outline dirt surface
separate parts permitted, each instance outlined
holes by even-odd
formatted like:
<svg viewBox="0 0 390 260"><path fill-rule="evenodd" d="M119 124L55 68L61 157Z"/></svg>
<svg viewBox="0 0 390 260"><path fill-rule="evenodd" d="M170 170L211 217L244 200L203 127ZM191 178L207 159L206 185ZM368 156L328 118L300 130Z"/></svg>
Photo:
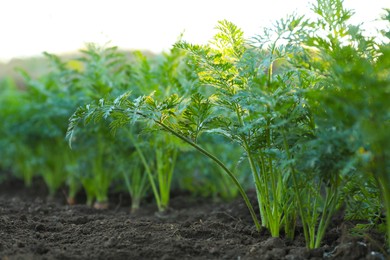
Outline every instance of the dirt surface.
<svg viewBox="0 0 390 260"><path fill-rule="evenodd" d="M7 259L291 259L387 259L380 251L383 246L383 237L358 238L349 236L346 230L347 223L339 223L335 220L327 233L321 248L314 250L306 250L302 235L298 230L296 238L293 242L283 238L271 238L268 231L256 232L244 202L240 199L227 203L195 198L183 193L174 193L171 203L171 208L166 214L156 214L156 208L151 201L144 203L138 213L130 213L128 195L119 193L112 194L110 208L106 210L95 210L81 204L73 206L66 205L64 195L60 192L54 200L48 201L46 197L46 190L43 184L35 183L33 188L27 189L19 181L8 181L0 186L0 259ZM83 204L83 195L78 200Z"/></svg>

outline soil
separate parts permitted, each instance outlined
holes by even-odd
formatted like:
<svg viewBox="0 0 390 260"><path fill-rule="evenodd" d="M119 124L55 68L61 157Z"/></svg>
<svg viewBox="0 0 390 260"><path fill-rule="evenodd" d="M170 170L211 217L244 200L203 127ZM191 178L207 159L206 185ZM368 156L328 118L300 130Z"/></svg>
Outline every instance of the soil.
<svg viewBox="0 0 390 260"><path fill-rule="evenodd" d="M46 199L47 190L41 182L35 181L32 188L25 188L21 182L13 180L0 184L0 260L21 259L287 259L291 260L306 259L385 259L383 236L373 233L368 236L355 237L349 234L348 227L353 224L334 220L325 237L321 249L307 250L300 230L298 229L294 242L284 238L272 238L266 230L260 232L256 231L243 200L239 198L230 202L225 202L193 197L183 192L173 192L170 209L165 214L158 214L151 198L146 201L137 213L129 213L130 198L124 193L111 193L110 198L110 208L103 210L97 210L81 204L71 206L66 204L65 196L61 191L53 201ZM84 203L85 199L82 194L78 198L79 203ZM249 194L254 200L254 194Z"/></svg>

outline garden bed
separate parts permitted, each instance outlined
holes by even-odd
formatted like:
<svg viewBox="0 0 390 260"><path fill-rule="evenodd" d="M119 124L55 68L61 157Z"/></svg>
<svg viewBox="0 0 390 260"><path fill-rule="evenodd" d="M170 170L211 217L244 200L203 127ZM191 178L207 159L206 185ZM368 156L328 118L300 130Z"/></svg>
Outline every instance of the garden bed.
<svg viewBox="0 0 390 260"><path fill-rule="evenodd" d="M170 210L164 214L156 214L156 208L152 200L145 202L137 213L131 214L129 210L129 197L124 193L111 193L110 198L111 204L109 210L96 210L81 204L72 206L66 204L65 196L60 191L54 200L46 200L47 191L45 185L39 181L35 181L32 188L26 189L20 181L7 181L0 186L0 259L385 259L382 253L378 253L384 245L383 237L370 232L365 238L353 236L348 231L352 223L340 222L336 216L325 237L321 248L313 250L306 250L303 236L298 227L295 241L290 241L283 238L272 238L267 231L257 232L243 200L239 198L231 202L218 202L207 199L196 198L187 194L179 192L173 192ZM85 198L82 194L77 197L82 204ZM250 192L250 199L255 200L254 194Z"/></svg>

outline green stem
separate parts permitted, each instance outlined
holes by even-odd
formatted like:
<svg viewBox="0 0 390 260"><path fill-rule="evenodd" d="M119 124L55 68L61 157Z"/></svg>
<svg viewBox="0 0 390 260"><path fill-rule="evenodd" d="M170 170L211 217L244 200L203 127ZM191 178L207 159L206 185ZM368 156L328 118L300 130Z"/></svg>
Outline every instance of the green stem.
<svg viewBox="0 0 390 260"><path fill-rule="evenodd" d="M161 199L159 194L154 180L153 175L150 168L142 151L138 144L135 140L132 134L129 134L129 137L131 141L132 141L141 160L145 168L145 170L148 176L155 198L157 206L159 211L163 211L164 210L161 204Z"/></svg>
<svg viewBox="0 0 390 260"><path fill-rule="evenodd" d="M267 216L263 202L263 199L267 196L264 196L264 190L262 186L262 184L259 173L256 166L255 161L251 152L248 142L247 138L244 136L242 138L244 150L245 150L248 157L248 160L254 181L255 182L257 199L259 205L259 209L261 221L263 227L267 227L268 223L268 219ZM240 126L244 126L244 122L241 115L239 106L236 103L235 108L235 110Z"/></svg>
<svg viewBox="0 0 390 260"><path fill-rule="evenodd" d="M266 198L268 207L268 224L270 228L272 236L277 237L279 236L280 226L280 219L281 215L279 209L279 198L277 194L277 186L273 164L272 158L268 156L268 171L266 175L263 171L264 177L264 184L271 184L271 193L273 198L271 202L271 197L267 194ZM274 61L272 60L276 46L276 42L278 41L280 36L279 35L273 44L271 52L271 61L270 65L268 69L267 78L267 86L270 87L272 83L273 69L273 65ZM265 133L266 135L266 144L268 149L271 147L272 133L270 128L271 122L270 118L267 118ZM267 114L269 115L271 113L269 105L267 108ZM266 186L265 188L268 193L268 187Z"/></svg>
<svg viewBox="0 0 390 260"><path fill-rule="evenodd" d="M164 208L166 207L165 202L165 188L166 188L164 176L165 172L164 173L164 168L162 154L162 148L157 144L156 143L154 147L155 155L155 163L156 163L155 167L157 178L157 183L159 190L159 194L161 203L161 207ZM157 141L155 140L155 142L159 142Z"/></svg>
<svg viewBox="0 0 390 260"><path fill-rule="evenodd" d="M97 145L98 153L95 159L93 164L94 184L96 186L95 193L97 202L102 203L104 203L108 201L108 191L111 179L110 180L110 176L104 168L104 145L103 141L104 139L102 135L99 135L97 140L98 144Z"/></svg>
<svg viewBox="0 0 390 260"><path fill-rule="evenodd" d="M296 174L295 169L290 163L290 167L293 183L293 188L297 201L303 227L305 240L306 240L306 246L309 242L310 240L309 229L308 231L307 221L305 217L303 204L299 189L298 188L298 182L296 178ZM291 160L291 156L287 141L286 135L284 129L282 132L283 140L287 156L288 159Z"/></svg>
<svg viewBox="0 0 390 260"><path fill-rule="evenodd" d="M260 210L261 218L262 216L263 225L268 225L268 214L266 214L266 208L264 207L264 203L267 204L265 200L268 198L268 190L265 184L264 176L266 173L266 165L263 153L264 152L260 151L259 160L260 160L258 163L261 168L261 171L263 179L262 181L260 177L258 179L259 184L258 187L260 194L261 192L261 197L258 198L259 204L261 206Z"/></svg>
<svg viewBox="0 0 390 260"><path fill-rule="evenodd" d="M310 204L310 209L312 209L312 213L311 215L308 213L307 223L309 231L309 240L307 244L310 245L307 247L311 249L315 247L316 230L318 217L317 208L321 206L319 204L320 202L318 200L320 196L317 194L320 192L321 188L321 184L323 181L321 178L318 182L318 186L314 189L316 192L313 203ZM311 199L310 195L308 201L310 202L312 198ZM308 193L311 194L311 193L312 192Z"/></svg>
<svg viewBox="0 0 390 260"><path fill-rule="evenodd" d="M259 204L259 208L262 225L263 227L267 227L268 229L268 220L267 216L263 202L263 198L267 197L264 193L264 189L256 166L252 155L250 151L249 152L249 147L245 139L244 140L244 149L246 150L252 174L255 181L256 190L257 198Z"/></svg>
<svg viewBox="0 0 390 260"><path fill-rule="evenodd" d="M138 197L133 197L132 200L131 209L131 213L134 213L138 211L140 207L140 205L141 199Z"/></svg>
<svg viewBox="0 0 390 260"><path fill-rule="evenodd" d="M170 196L170 190L172 179L174 169L177 156L177 148L168 148L161 144L157 144L155 147L156 155L156 164L160 194L161 198L161 205L163 208L167 208L169 204Z"/></svg>
<svg viewBox="0 0 390 260"><path fill-rule="evenodd" d="M325 233L326 229L328 226L331 218L334 212L337 205L337 198L338 196L337 187L335 187L334 192L329 192L327 188L326 193L327 191L325 202L325 206L323 209L323 211L320 222L318 226L317 234L315 240L314 248L316 248L320 247L321 242Z"/></svg>
<svg viewBox="0 0 390 260"><path fill-rule="evenodd" d="M164 198L165 198L163 202L164 202L165 206L167 206L169 205L170 197L170 193L173 175L176 163L177 158L178 150L177 148L172 148L171 155L171 161L165 162L168 163L168 167L167 172L165 184L166 184L166 189L164 194Z"/></svg>
<svg viewBox="0 0 390 260"><path fill-rule="evenodd" d="M133 169L132 173L133 177L131 182L128 175L124 171L123 173L123 177L125 181L126 186L131 197L131 212L133 213L139 209L140 205L141 199L144 193L145 183L146 179L140 176L142 172L138 169Z"/></svg>

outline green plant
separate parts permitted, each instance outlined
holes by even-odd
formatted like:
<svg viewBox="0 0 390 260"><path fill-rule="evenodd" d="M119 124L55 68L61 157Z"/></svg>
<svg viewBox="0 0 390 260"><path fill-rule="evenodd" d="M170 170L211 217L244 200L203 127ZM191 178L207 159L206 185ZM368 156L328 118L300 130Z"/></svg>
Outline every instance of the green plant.
<svg viewBox="0 0 390 260"><path fill-rule="evenodd" d="M316 35L308 38L307 45L315 48L321 58L322 62L311 62L312 68L322 80L322 84L315 89L311 95L313 106L317 107L316 118L319 126L333 127L338 133L346 133L346 146L351 147L356 159L360 161L359 172L370 178L371 174L375 179L383 197L384 207L387 211L387 232L390 236L389 213L390 204L389 199L389 167L387 158L389 153L389 103L387 99L390 84L389 61L389 33L385 30L383 42L378 42L372 37L367 37L359 26L353 26L347 23L352 13L342 8L342 1L328 1L338 8L334 9L327 8L325 13L319 5L315 10L320 16L319 24L323 25L321 35L326 34L326 39ZM389 10L384 20L390 21ZM336 14L331 10L337 10Z"/></svg>
<svg viewBox="0 0 390 260"><path fill-rule="evenodd" d="M343 187L350 179L349 175L354 174L353 159L353 153L344 141L346 137L344 133L340 133L330 129L322 129L315 131L315 136L312 140L301 143L293 150L295 161L290 167L292 174L292 184L296 198L296 202L303 227L306 243L308 248L319 248L322 240L334 214L342 206L343 200Z"/></svg>
<svg viewBox="0 0 390 260"><path fill-rule="evenodd" d="M344 199L347 206L345 214L345 219L350 220L367 221L372 224L377 223L382 217L382 213L383 207L380 196L381 197L379 188L376 184L375 178L371 175L366 175L361 173L361 174L356 175L348 181L344 187L345 191L343 191L345 197Z"/></svg>
<svg viewBox="0 0 390 260"><path fill-rule="evenodd" d="M287 233L293 234L296 212L291 208L292 194L289 190L291 179L289 172L283 167L290 158L287 158L288 148L298 142L301 136L310 135L312 124L308 108L303 97L303 90L310 85L312 80L309 75L302 73L290 64L291 57L301 50L298 37L307 22L301 17L290 16L285 20L278 22L275 29L266 29L263 36L255 37L252 48L246 49L239 30L228 22L221 22L219 29L221 33L217 34L210 46L195 46L184 43L177 46L188 50L194 56L201 83L212 88L213 105L221 110L208 131L224 135L241 146L249 162L258 196L262 225L268 228L273 236L279 236L280 228L284 226ZM285 142L283 136L283 129L289 129L289 141Z"/></svg>
<svg viewBox="0 0 390 260"><path fill-rule="evenodd" d="M386 54L382 52L383 47L375 43L374 39L365 37L360 27L347 24L353 12L345 9L341 0L332 0L326 1L318 0L312 10L318 15L318 19L308 25L310 29L306 29L306 35L302 39L303 53L297 61L301 69L313 75L317 79L311 89L307 93L307 99L311 108L313 120L315 124L314 138L302 145L312 153L308 157L312 168L320 171L312 177L319 178L318 188L324 187L325 195L324 201L319 200L322 196L316 195L311 199L313 204L308 207L310 213L318 202L324 208L317 228L315 218L307 221L306 239L309 247L318 247L328 225L333 212L339 207L344 185L358 174L366 174L374 170L357 163L362 147L372 147L372 140L381 139L385 130L380 130L387 125L389 111L381 97L385 96L387 90L384 82L389 79L389 74L376 69L382 66L381 61ZM380 172L376 177L381 183L385 183L388 175L384 167L377 164L372 166ZM314 190L297 199L301 209L305 208L304 199L308 198L307 194L316 194ZM379 152L387 149L388 144L382 138ZM377 124L365 123L373 114ZM367 126L375 128L377 132L366 132ZM301 210L301 217L305 219L302 215L311 216ZM304 160L300 159L298 163L302 167ZM295 176L306 176L301 172Z"/></svg>
<svg viewBox="0 0 390 260"><path fill-rule="evenodd" d="M284 41L287 48L279 45L275 50L293 50L292 55L288 54L282 65L287 66L293 66L290 70L297 78L299 88L296 93L302 107L295 106L286 122L277 129L282 137L286 158L281 161L290 173L290 186L295 197L294 202L298 209L303 226L307 247L312 248L319 247L326 230L329 225L334 214L342 204L345 196L344 186L358 175L366 171L358 161L357 155L362 146L368 145L363 136L368 136L377 138L377 134L364 134L363 125L355 124L354 117L348 116L351 112L360 119L362 114L358 109L363 109L370 114L375 111L383 116L381 123L386 122L386 108L377 111L365 103L361 103L363 95L369 96L360 89L359 84L363 85L367 84L367 79L362 79L361 75L372 75L377 81L379 74L371 73L372 69L364 65L373 62L382 55L375 51L376 47L372 39L364 37L359 27L346 24L353 12L344 9L342 1L336 0L325 1L319 0L313 7L313 11L319 16L317 21L312 22L301 17L284 20L276 24L276 38ZM359 108L350 105L358 100ZM264 34L267 40L271 35L267 31ZM383 101L377 100L376 105L382 106ZM361 82L355 82L358 74ZM268 73L272 72L274 68L270 66ZM288 81L289 86L295 81ZM376 80L369 79L371 84ZM347 89L354 89L353 93ZM273 47L273 43L267 46Z"/></svg>
<svg viewBox="0 0 390 260"><path fill-rule="evenodd" d="M58 85L68 90L73 97L74 104L93 100L101 96L105 96L114 95L120 91L128 87L128 83L130 68L128 60L124 54L118 51L116 47L102 47L92 44L88 44L85 49L81 51L82 55L74 60L67 62L63 61L54 55L46 54L55 66L56 70L53 77ZM108 191L112 182L116 177L116 166L109 163L114 160L115 152L110 144L112 140L111 136L107 128L102 125L95 125L95 128L83 129L83 138L79 140L72 151L77 160L67 181L70 189L69 194L73 198L79 187L76 183L81 183L87 194L87 204L91 206L96 198L95 208L104 208L108 206Z"/></svg>
<svg viewBox="0 0 390 260"><path fill-rule="evenodd" d="M172 49L169 53L164 53L154 61L148 58L140 52L135 52L135 62L132 68L133 71L131 85L133 85L133 92L140 94L153 92L158 96L163 98L169 96L173 90L184 94L191 90L192 84L191 77L184 75L189 71L184 64L185 59L182 52L176 49ZM143 145L131 135L129 135L130 140L132 141L143 164L151 186L156 202L159 211L165 211L169 205L171 185L177 158L178 151L180 144L171 139L173 138L166 134L152 132L142 137L148 139ZM150 155L147 159L145 154Z"/></svg>
<svg viewBox="0 0 390 260"><path fill-rule="evenodd" d="M10 145L7 149L13 153L14 163L12 167L16 174L21 173L27 186L31 185L31 180L34 175L41 175L49 188L49 197L53 197L55 193L63 183L67 176L65 165L72 164L73 157L68 156L69 150L66 146L63 136L66 129L66 122L64 122L70 111L74 109L72 100L67 98L67 92L54 82L51 74L45 76L38 80L30 77L26 72L20 71L25 80L25 84L24 89L22 88L15 90L15 95L12 102L19 105L13 107L10 115L12 118L9 122L9 135L5 138L11 141Z"/></svg>

